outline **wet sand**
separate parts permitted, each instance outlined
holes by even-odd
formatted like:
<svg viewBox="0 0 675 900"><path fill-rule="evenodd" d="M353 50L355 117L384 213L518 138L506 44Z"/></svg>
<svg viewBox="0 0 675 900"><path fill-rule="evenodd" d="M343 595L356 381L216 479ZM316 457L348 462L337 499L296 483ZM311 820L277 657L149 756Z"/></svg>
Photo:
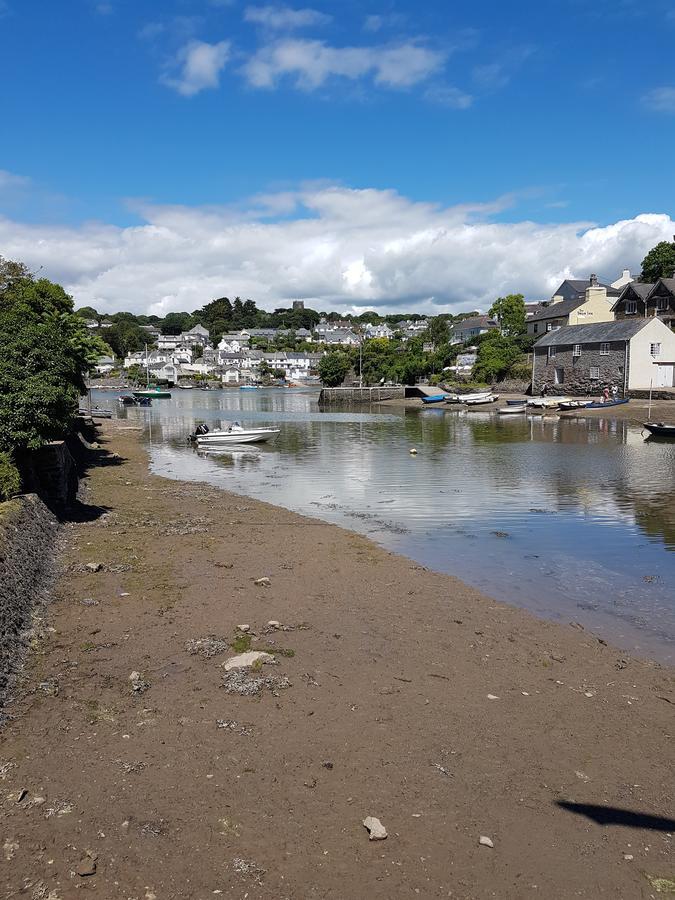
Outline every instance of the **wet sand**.
<svg viewBox="0 0 675 900"><path fill-rule="evenodd" d="M90 470L86 501L104 515L66 526L61 576L0 738L0 799L3 816L2 897L191 898L400 898L646 898L657 896L653 878L675 879L672 848L674 672L651 662L632 659L578 627L553 625L482 595L454 578L429 572L351 532L200 484L180 483L149 475L139 432L113 420L102 425L102 464ZM236 630L241 623L251 626L251 650L274 649L277 663L252 672L243 685L225 674L226 642L247 643ZM380 818L390 836L371 842L361 821L370 815ZM188 644L211 635L215 644Z"/></svg>

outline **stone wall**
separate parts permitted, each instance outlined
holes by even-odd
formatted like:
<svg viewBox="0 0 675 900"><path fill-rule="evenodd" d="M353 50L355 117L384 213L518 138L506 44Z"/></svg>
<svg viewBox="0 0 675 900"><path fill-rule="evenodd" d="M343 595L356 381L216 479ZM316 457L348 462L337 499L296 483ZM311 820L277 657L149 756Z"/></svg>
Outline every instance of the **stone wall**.
<svg viewBox="0 0 675 900"><path fill-rule="evenodd" d="M0 705L6 699L11 678L20 667L29 638L34 614L44 602L46 589L53 571L53 555L58 522L42 501L34 493L0 504Z"/></svg>
<svg viewBox="0 0 675 900"><path fill-rule="evenodd" d="M38 449L27 453L17 461L21 471L23 486L26 491L39 494L50 508L58 512L66 511L76 502L78 487L78 473L77 464L66 441L54 441Z"/></svg>
<svg viewBox="0 0 675 900"><path fill-rule="evenodd" d="M601 395L604 385L617 384L621 396L624 388L625 342L611 342L608 356L600 353L600 344L584 345L579 356L573 356L573 346L556 347L556 356L549 360L547 347L535 348L533 394L538 394L545 383L550 391L554 389L570 395ZM555 369L563 369L564 378L559 384L555 382ZM599 379L591 379L590 369L595 366L599 368Z"/></svg>

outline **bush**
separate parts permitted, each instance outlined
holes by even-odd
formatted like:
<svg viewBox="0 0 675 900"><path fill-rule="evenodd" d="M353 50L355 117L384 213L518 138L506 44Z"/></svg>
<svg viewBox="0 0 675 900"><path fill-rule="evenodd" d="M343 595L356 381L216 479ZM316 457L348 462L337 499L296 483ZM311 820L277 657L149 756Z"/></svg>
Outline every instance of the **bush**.
<svg viewBox="0 0 675 900"><path fill-rule="evenodd" d="M0 452L0 501L8 500L21 491L21 480L20 475L9 454Z"/></svg>
<svg viewBox="0 0 675 900"><path fill-rule="evenodd" d="M508 371L506 377L515 380L522 380L529 383L531 381L532 373L532 367L526 363L517 363L512 365Z"/></svg>

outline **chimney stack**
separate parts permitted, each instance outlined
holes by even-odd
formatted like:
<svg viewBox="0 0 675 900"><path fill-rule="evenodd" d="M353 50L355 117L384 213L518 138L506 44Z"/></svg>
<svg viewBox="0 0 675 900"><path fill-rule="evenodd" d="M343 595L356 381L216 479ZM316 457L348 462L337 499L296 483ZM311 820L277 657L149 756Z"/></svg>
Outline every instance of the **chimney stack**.
<svg viewBox="0 0 675 900"><path fill-rule="evenodd" d="M590 286L593 287L597 287L598 285L598 278L596 274L591 274L590 277Z"/></svg>

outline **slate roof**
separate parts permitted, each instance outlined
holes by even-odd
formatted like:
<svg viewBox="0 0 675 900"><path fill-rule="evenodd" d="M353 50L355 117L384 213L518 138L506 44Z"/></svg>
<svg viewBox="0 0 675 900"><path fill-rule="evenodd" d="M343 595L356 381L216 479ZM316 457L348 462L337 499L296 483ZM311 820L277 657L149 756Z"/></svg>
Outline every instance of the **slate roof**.
<svg viewBox="0 0 675 900"><path fill-rule="evenodd" d="M675 277L673 278L663 278L659 279L660 283L664 285L671 293L675 294Z"/></svg>
<svg viewBox="0 0 675 900"><path fill-rule="evenodd" d="M497 327L497 322L486 315L476 317L468 318L453 324L451 328L451 332L463 331L480 327L485 328L492 328Z"/></svg>
<svg viewBox="0 0 675 900"><path fill-rule="evenodd" d="M535 347L564 346L578 344L618 341L626 341L630 339L653 320L652 318L639 318L584 325L578 325L566 326L547 333L536 342Z"/></svg>
<svg viewBox="0 0 675 900"><path fill-rule="evenodd" d="M567 316L586 302L585 295L571 300L565 300L553 303L531 316L527 319L527 323L535 322Z"/></svg>
<svg viewBox="0 0 675 900"><path fill-rule="evenodd" d="M583 280L573 279L566 279L560 284L557 294L565 284L570 285L572 289L581 294L585 294L586 289L590 286L590 279ZM608 296L617 296L620 292L610 285L600 282L599 281L597 286L606 288Z"/></svg>

